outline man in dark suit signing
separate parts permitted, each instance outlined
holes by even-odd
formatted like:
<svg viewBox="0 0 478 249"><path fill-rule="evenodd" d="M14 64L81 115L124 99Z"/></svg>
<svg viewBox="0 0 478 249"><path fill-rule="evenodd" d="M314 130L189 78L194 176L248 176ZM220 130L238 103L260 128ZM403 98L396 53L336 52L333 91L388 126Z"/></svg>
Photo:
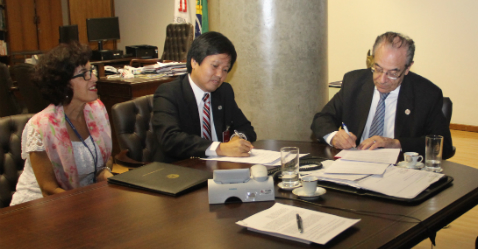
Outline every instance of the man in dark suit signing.
<svg viewBox="0 0 478 249"><path fill-rule="evenodd" d="M196 38L192 44L187 57L187 74L180 76L172 82L160 85L154 95L153 114L152 125L159 147L154 156L155 161L171 162L192 157L219 156L233 156L240 157L249 156L249 152L253 147L251 143L256 140L256 133L250 123L235 102L233 89L230 84L223 82L233 66L237 56L234 46L228 38L217 32L207 32Z"/></svg>
<svg viewBox="0 0 478 249"><path fill-rule="evenodd" d="M415 48L413 40L406 36L393 32L388 32L377 37L373 49L373 61L371 69L356 70L345 74L341 89L321 111L315 115L311 128L319 140L340 149L348 149L354 147L359 149L394 148L401 148L403 152L416 152L425 155L425 135L440 135L444 136L443 158L447 159L453 155L453 148L449 125L442 112L443 98L441 89L428 80L410 71L412 65ZM343 129L337 130L343 123L347 126L349 134Z"/></svg>

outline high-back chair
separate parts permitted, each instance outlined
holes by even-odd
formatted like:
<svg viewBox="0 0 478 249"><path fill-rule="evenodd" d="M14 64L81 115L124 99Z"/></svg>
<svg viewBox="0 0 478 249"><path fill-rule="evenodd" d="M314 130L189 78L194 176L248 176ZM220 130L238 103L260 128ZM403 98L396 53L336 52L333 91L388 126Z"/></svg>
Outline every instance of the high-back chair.
<svg viewBox="0 0 478 249"><path fill-rule="evenodd" d="M37 113L41 111L45 108L51 103L44 99L38 87L34 84L32 80L32 76L34 71L34 65L25 63L21 63L13 66L12 70L14 73L20 93L22 96L25 104L28 110L28 113Z"/></svg>
<svg viewBox="0 0 478 249"><path fill-rule="evenodd" d="M153 161L153 153L157 148L151 122L153 103L153 95L147 95L136 99L116 104L111 108L112 114L113 124L120 149L120 153L115 156L117 163L129 167L138 167Z"/></svg>
<svg viewBox="0 0 478 249"><path fill-rule="evenodd" d="M12 87L13 83L8 67L4 64L0 62L0 117L3 117L22 113L21 112L21 109L13 93Z"/></svg>
<svg viewBox="0 0 478 249"><path fill-rule="evenodd" d="M443 101L442 111L445 117L448 122L448 125L450 125L452 115L453 107L452 101L451 101L449 97L445 97L444 96ZM456 147L454 145L453 147L453 151L451 157L453 157L456 151Z"/></svg>
<svg viewBox="0 0 478 249"><path fill-rule="evenodd" d="M30 114L19 114L0 118L0 208L9 206L13 194L15 190L18 179L23 170L24 165L24 161L21 157L21 143L22 133L26 123L34 115Z"/></svg>
<svg viewBox="0 0 478 249"><path fill-rule="evenodd" d="M194 32L194 28L192 24L169 24L166 29L166 36L164 48L161 60L182 61L186 61L188 52L190 48L193 41Z"/></svg>

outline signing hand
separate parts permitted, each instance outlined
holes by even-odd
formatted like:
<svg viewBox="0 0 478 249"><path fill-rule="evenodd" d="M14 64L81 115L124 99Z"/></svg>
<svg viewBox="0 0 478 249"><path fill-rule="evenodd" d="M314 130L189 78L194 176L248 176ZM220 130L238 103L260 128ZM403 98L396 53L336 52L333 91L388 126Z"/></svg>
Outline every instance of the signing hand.
<svg viewBox="0 0 478 249"><path fill-rule="evenodd" d="M332 139L331 142L332 146L339 149L348 149L352 148L356 146L356 141L357 137L352 133L350 131L350 135L348 134L343 130L339 130Z"/></svg>
<svg viewBox="0 0 478 249"><path fill-rule="evenodd" d="M222 156L243 157L245 157L250 156L249 151L251 151L253 147L251 143L248 141L235 136L228 142L224 143L220 143L220 144L216 150L217 155Z"/></svg>
<svg viewBox="0 0 478 249"><path fill-rule="evenodd" d="M372 150L379 148L401 148L400 140L379 136L373 136L363 141L358 147L358 149L367 150L367 149Z"/></svg>

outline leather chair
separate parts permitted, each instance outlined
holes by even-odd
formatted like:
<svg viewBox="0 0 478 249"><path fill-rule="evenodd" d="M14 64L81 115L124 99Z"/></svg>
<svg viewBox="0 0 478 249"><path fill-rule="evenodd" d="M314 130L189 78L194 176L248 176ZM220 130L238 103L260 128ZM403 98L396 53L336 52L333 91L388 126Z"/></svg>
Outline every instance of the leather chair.
<svg viewBox="0 0 478 249"><path fill-rule="evenodd" d="M14 89L13 82L8 67L4 64L0 62L0 117L3 117L22 113L21 112L21 109L19 104L16 99L13 93Z"/></svg>
<svg viewBox="0 0 478 249"><path fill-rule="evenodd" d="M452 102L449 97L445 97L444 96L443 101L442 111L444 115L448 122L448 126L450 125L452 114L453 106ZM454 156L456 152L456 148L457 147L453 146L453 150L452 154L450 158Z"/></svg>
<svg viewBox="0 0 478 249"><path fill-rule="evenodd" d="M153 153L157 148L157 144L155 140L151 123L153 103L153 95L147 95L136 99L116 104L111 108L114 128L120 149L120 153L114 157L116 162L127 167L136 167L141 166L153 161Z"/></svg>
<svg viewBox="0 0 478 249"><path fill-rule="evenodd" d="M194 32L194 28L192 24L169 24L166 29L166 36L164 48L161 60L182 61L186 61L188 52L190 48L193 41Z"/></svg>
<svg viewBox="0 0 478 249"><path fill-rule="evenodd" d="M444 115L448 122L448 125L450 125L452 115L453 105L453 104L449 97L445 97L444 96L443 101L442 111Z"/></svg>
<svg viewBox="0 0 478 249"><path fill-rule="evenodd" d="M28 113L37 113L41 111L45 108L51 103L44 99L38 87L33 83L32 79L32 75L34 71L34 65L25 63L20 63L13 66L12 70L15 76L20 93L24 100L24 102L28 110Z"/></svg>
<svg viewBox="0 0 478 249"><path fill-rule="evenodd" d="M20 114L11 116L0 118L0 208L9 206L13 194L15 190L18 179L23 170L24 165L24 161L21 157L21 138L24 127L27 122L34 114Z"/></svg>

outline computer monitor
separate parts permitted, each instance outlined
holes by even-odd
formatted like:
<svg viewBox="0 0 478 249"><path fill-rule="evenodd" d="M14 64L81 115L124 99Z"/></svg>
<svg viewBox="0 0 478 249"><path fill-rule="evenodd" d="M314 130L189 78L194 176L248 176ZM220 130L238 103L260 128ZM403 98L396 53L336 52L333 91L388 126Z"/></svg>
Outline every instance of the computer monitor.
<svg viewBox="0 0 478 249"><path fill-rule="evenodd" d="M106 40L111 40L120 39L119 24L118 17L107 17L103 18L91 18L86 20L87 30L88 41L98 41L98 50L103 50L102 42Z"/></svg>
<svg viewBox="0 0 478 249"><path fill-rule="evenodd" d="M78 30L78 25L67 25L65 26L60 26L59 29L59 43L68 43L72 41L79 41Z"/></svg>

